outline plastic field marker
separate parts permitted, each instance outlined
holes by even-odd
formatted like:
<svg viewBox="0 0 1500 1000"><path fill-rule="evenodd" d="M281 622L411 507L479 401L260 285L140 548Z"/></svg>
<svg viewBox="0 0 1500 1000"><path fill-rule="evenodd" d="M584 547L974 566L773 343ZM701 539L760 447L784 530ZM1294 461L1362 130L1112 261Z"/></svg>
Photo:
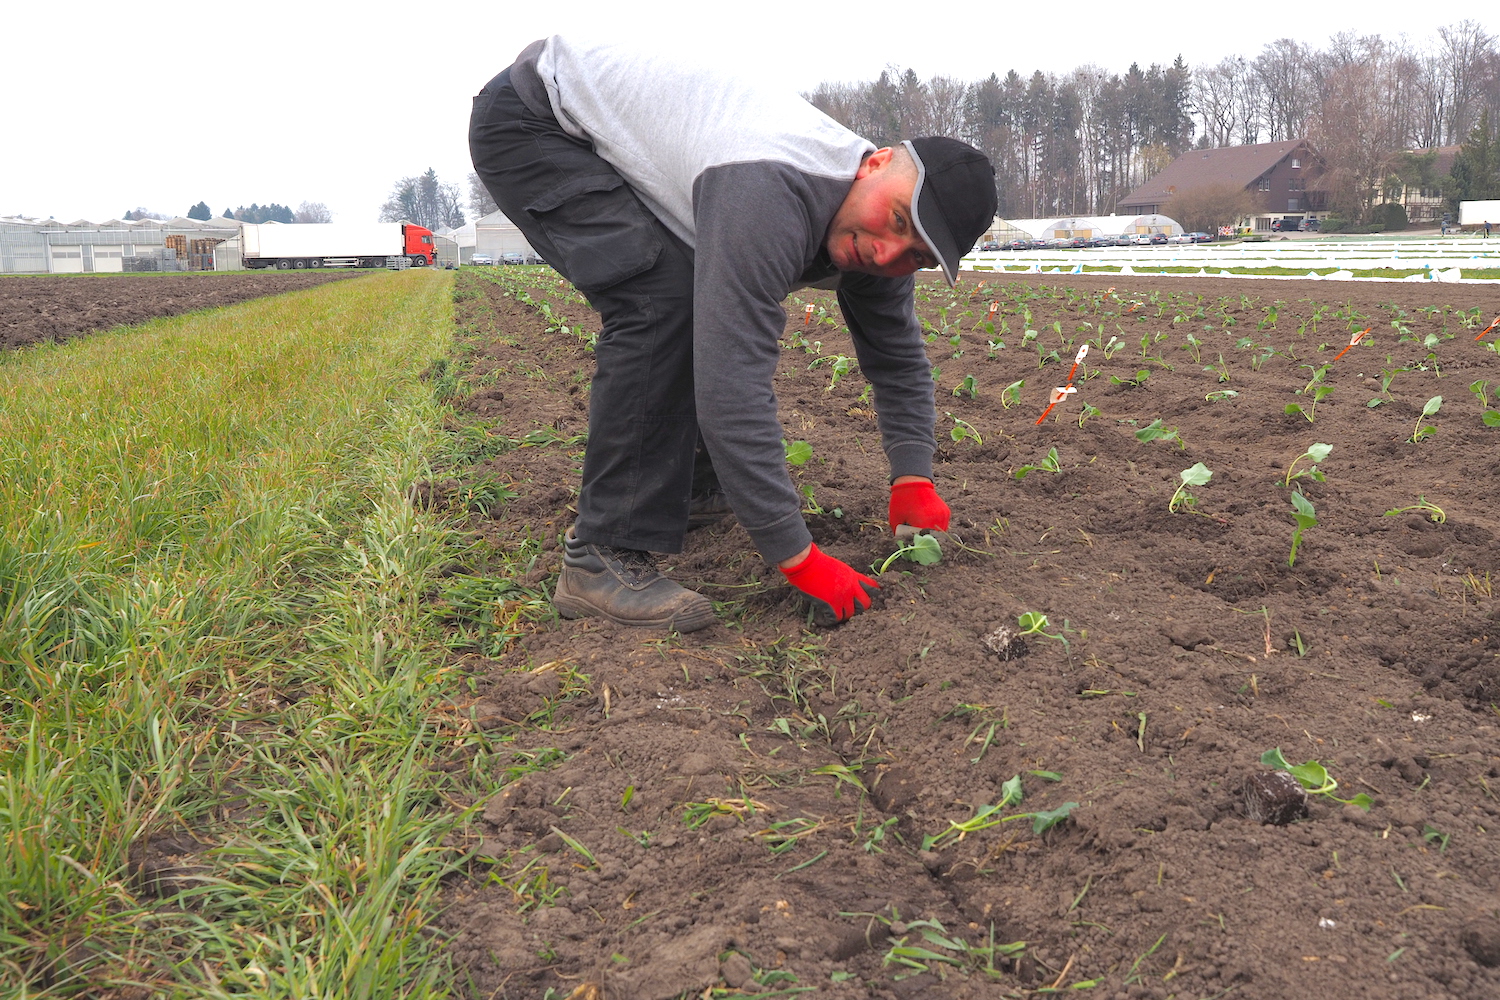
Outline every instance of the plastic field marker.
<svg viewBox="0 0 1500 1000"><path fill-rule="evenodd" d="M1339 360L1345 353L1359 342L1373 327L1368 327L1363 330L1356 333L1352 334L1348 345L1335 356L1334 361Z"/></svg>
<svg viewBox="0 0 1500 1000"><path fill-rule="evenodd" d="M989 307L987 321L993 323L994 320L998 311L999 305L998 301L992 301Z"/></svg>
<svg viewBox="0 0 1500 1000"><path fill-rule="evenodd" d="M1054 407L1069 395L1077 392L1076 387L1070 386L1064 387L1058 387L1053 390L1049 404L1035 423L1039 425L1043 422Z"/></svg>
<svg viewBox="0 0 1500 1000"><path fill-rule="evenodd" d="M1500 326L1500 315L1497 315L1494 321L1477 336L1473 339L1476 341L1483 339L1484 337L1498 326Z"/></svg>
<svg viewBox="0 0 1500 1000"><path fill-rule="evenodd" d="M804 307L804 327L808 326L814 311L814 305L810 303Z"/></svg>
<svg viewBox="0 0 1500 1000"><path fill-rule="evenodd" d="M1080 363L1086 358L1088 351L1088 344L1081 345L1076 355L1066 383L1071 386L1077 369Z"/></svg>

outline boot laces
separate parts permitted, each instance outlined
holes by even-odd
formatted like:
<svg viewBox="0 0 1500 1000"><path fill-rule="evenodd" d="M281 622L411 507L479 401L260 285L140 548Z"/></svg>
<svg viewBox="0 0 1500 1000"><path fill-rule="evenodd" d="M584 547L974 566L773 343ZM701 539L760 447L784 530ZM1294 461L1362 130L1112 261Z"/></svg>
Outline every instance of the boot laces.
<svg viewBox="0 0 1500 1000"><path fill-rule="evenodd" d="M606 553L619 563L622 575L633 585L642 583L657 575L658 572L654 561L646 551L621 548L606 548Z"/></svg>

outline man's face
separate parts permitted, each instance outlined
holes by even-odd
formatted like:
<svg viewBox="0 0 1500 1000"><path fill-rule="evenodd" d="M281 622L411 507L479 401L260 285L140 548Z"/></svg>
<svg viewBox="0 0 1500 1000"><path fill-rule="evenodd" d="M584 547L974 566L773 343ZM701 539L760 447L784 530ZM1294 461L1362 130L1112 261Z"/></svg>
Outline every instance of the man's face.
<svg viewBox="0 0 1500 1000"><path fill-rule="evenodd" d="M870 154L861 165L849 192L830 224L825 244L832 262L840 271L854 271L889 277L906 276L921 268L936 266L938 262L912 222L911 200L916 178L909 160L896 157L888 146Z"/></svg>

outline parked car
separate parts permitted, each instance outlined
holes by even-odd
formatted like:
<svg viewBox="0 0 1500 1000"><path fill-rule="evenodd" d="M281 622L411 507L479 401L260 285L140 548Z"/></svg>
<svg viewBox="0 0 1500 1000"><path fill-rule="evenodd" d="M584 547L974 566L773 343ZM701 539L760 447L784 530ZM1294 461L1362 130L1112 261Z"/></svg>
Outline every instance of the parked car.
<svg viewBox="0 0 1500 1000"><path fill-rule="evenodd" d="M998 241L991 240L983 243L980 248L981 251L999 251L1001 247Z"/></svg>
<svg viewBox="0 0 1500 1000"><path fill-rule="evenodd" d="M508 265L520 265L526 262L522 253L515 251L503 252L501 259L502 263Z"/></svg>
<svg viewBox="0 0 1500 1000"><path fill-rule="evenodd" d="M1030 249L1031 241L1028 239L1021 238L1008 241L1002 244L1002 250L1017 251Z"/></svg>
<svg viewBox="0 0 1500 1000"><path fill-rule="evenodd" d="M1031 250L1048 249L1052 244L1051 240L1037 238L1027 241L1026 248Z"/></svg>
<svg viewBox="0 0 1500 1000"><path fill-rule="evenodd" d="M1193 242L1189 234L1174 234L1167 237L1167 243L1172 244L1184 244Z"/></svg>
<svg viewBox="0 0 1500 1000"><path fill-rule="evenodd" d="M1200 231L1187 234L1193 243L1205 243L1212 242L1215 237L1209 233Z"/></svg>
<svg viewBox="0 0 1500 1000"><path fill-rule="evenodd" d="M490 254L476 253L471 256L469 263L472 265L494 265L494 260Z"/></svg>
<svg viewBox="0 0 1500 1000"><path fill-rule="evenodd" d="M1320 231L1320 221L1316 218L1304 218L1298 226L1298 230L1304 232L1316 232Z"/></svg>

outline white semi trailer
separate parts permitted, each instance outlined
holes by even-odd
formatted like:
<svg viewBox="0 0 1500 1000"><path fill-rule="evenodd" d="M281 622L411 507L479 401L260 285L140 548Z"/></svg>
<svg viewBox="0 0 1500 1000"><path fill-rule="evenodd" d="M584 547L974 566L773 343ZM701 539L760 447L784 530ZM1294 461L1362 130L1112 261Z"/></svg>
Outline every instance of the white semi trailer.
<svg viewBox="0 0 1500 1000"><path fill-rule="evenodd" d="M433 265L436 250L430 229L410 223L244 224L239 227L243 266L250 269L265 268L292 269L334 267L400 267Z"/></svg>

